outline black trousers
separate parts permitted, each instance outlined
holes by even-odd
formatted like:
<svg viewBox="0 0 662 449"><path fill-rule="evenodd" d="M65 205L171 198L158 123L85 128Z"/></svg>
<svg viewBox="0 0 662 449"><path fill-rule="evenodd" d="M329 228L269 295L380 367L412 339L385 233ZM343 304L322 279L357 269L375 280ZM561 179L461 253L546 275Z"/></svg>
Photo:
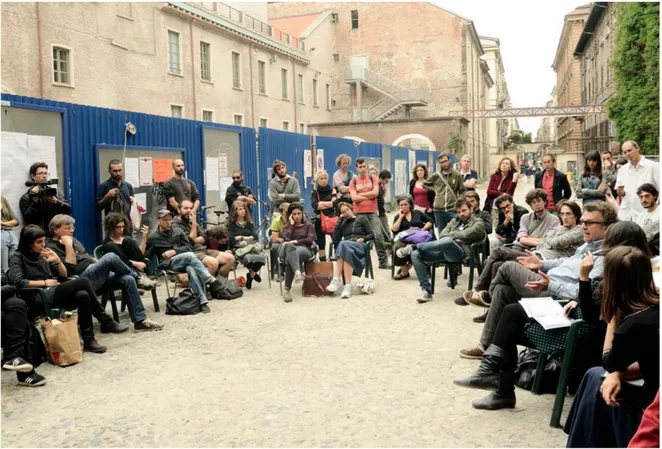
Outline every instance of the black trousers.
<svg viewBox="0 0 662 449"><path fill-rule="evenodd" d="M111 240L104 244L105 249L118 255L126 265L133 269L133 265L129 261L139 262L143 262L145 258L141 251L139 246L135 240L131 238L124 238L122 245L119 245Z"/></svg>
<svg viewBox="0 0 662 449"><path fill-rule="evenodd" d="M492 344L499 347L505 351L507 356L507 361L503 369L514 373L517 366L518 356L517 345L535 348L535 346L526 336L523 329L528 321L528 316L521 305L518 303L507 305L504 309L500 319L493 339Z"/></svg>
<svg viewBox="0 0 662 449"><path fill-rule="evenodd" d="M4 349L4 359L9 360L16 357L26 358L26 341L28 326L28 305L24 300L15 296L13 296L2 300L2 345Z"/></svg>
<svg viewBox="0 0 662 449"><path fill-rule="evenodd" d="M79 279L71 280L58 285L55 289L52 305L57 308L76 308L78 311L78 322L83 340L87 341L95 337L93 328L92 317L96 317L99 322L104 322L112 319L105 313L100 304L89 280L80 277Z"/></svg>

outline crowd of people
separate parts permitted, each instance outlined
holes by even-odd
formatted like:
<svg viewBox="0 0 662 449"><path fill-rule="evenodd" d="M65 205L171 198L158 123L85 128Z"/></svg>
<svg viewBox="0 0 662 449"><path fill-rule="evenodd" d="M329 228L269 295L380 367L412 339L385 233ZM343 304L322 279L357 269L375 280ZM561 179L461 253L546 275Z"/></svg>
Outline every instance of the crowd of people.
<svg viewBox="0 0 662 449"><path fill-rule="evenodd" d="M345 153L336 159L336 172L317 171L310 199L313 215L306 214L298 180L287 173L286 163L276 159L268 185L271 224L268 244L261 242L251 212L257 201L241 170L235 170L225 198L229 212L227 223L205 230L198 221L200 198L196 185L185 177L184 161L173 160L173 177L164 184L166 204L158 210L153 230L132 221L131 210L136 201L132 186L123 179L122 161L112 160L108 167L110 177L98 187L96 208L104 213L104 236L98 261L76 237L71 205L47 183L49 166L39 161L29 171L34 185L20 198L20 219L2 197L2 271L3 369L16 371L19 385L42 386L46 380L35 371L25 352L29 319L44 311L43 300L52 307L76 309L85 352L104 353L107 349L95 340L93 316L104 333L126 332L129 326L116 322L104 311L98 298L104 291L121 290L136 332L161 330L164 326L147 317L140 294L156 287L147 267L153 259L160 269L186 274L201 313L210 313L209 298L218 298L229 273L241 263L246 269L245 289L261 282L261 269L271 256L272 272L283 271L283 302L293 302L292 287L304 281L307 262L324 261L332 248L336 267L326 291L350 298L354 276L362 284L371 245L375 247L379 270L394 267L393 281L409 280L413 266L420 289L418 303L434 301L430 265L448 264L448 286L454 289L475 244L489 247L490 253L475 284L454 301L459 306L475 305L486 310L473 320L484 324L479 344L459 350L460 357L481 361L473 375L454 381L457 386L492 390L488 396L473 402L474 408L492 410L515 407L515 374L518 345L544 349L565 347L567 328L550 333L529 317L520 303L521 298L550 297L565 302L566 315L579 314L591 327L594 339L603 342L602 366L587 370L577 392L566 426L569 447L626 446L659 388L659 295L654 284L652 257L659 255L659 165L643 157L636 142L628 141L621 146L626 162L613 160L611 152L587 152L583 171L574 182L574 195L567 177L556 168L555 154L543 155L543 170L535 175L534 188L526 193L528 209L515 203L514 196L520 177L513 159L502 157L489 178L483 204L476 190L478 176L466 154L454 170L449 154L441 153L436 171L421 164L414 165L408 195L396 196L396 213L389 225L384 201L392 173L369 166L363 157L353 162ZM644 379L642 388L626 383L634 379ZM19 237L11 229L23 224Z"/></svg>

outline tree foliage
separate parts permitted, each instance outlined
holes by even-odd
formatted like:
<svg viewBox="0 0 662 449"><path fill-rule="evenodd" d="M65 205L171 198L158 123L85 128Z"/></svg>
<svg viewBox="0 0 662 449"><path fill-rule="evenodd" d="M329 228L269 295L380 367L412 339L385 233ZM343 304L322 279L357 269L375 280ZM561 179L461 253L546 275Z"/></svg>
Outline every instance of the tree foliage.
<svg viewBox="0 0 662 449"><path fill-rule="evenodd" d="M507 146L512 146L513 144L532 143L532 134L523 132L524 131L517 129L513 129L508 139Z"/></svg>
<svg viewBox="0 0 662 449"><path fill-rule="evenodd" d="M615 94L606 102L609 118L614 121L619 141L636 140L644 154L659 154L659 2L647 2L625 3L620 2L615 4L616 10L616 24L613 62Z"/></svg>

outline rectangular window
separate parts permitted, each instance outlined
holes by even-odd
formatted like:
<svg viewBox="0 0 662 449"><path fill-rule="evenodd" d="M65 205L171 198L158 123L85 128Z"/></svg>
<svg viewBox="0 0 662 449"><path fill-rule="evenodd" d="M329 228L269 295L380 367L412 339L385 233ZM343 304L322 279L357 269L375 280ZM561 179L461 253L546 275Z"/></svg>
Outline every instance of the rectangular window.
<svg viewBox="0 0 662 449"><path fill-rule="evenodd" d="M318 83L316 79L313 79L312 84L313 104L314 108L319 106L318 99Z"/></svg>
<svg viewBox="0 0 662 449"><path fill-rule="evenodd" d="M260 120L260 124L259 126L263 128L268 128L268 119L266 118L261 117Z"/></svg>
<svg viewBox="0 0 662 449"><path fill-rule="evenodd" d="M297 86L297 95L298 99L297 100L299 104L303 104L304 102L304 87L303 89L304 78L302 74L298 74L297 81L298 81Z"/></svg>
<svg viewBox="0 0 662 449"><path fill-rule="evenodd" d="M209 110L204 110L203 108L202 113L203 121L206 122L213 122L213 111Z"/></svg>
<svg viewBox="0 0 662 449"><path fill-rule="evenodd" d="M168 72L176 74L181 74L180 59L180 48L179 33L169 30L168 33Z"/></svg>
<svg viewBox="0 0 662 449"><path fill-rule="evenodd" d="M352 10L351 13L351 29L358 29L359 27L359 23L358 10Z"/></svg>
<svg viewBox="0 0 662 449"><path fill-rule="evenodd" d="M284 100L288 100L289 99L288 90L288 73L287 69L281 69L281 87L282 93L281 91L282 96L280 97Z"/></svg>
<svg viewBox="0 0 662 449"><path fill-rule="evenodd" d="M306 132L306 125L304 123L300 123L299 126L299 133L301 134L305 134Z"/></svg>
<svg viewBox="0 0 662 449"><path fill-rule="evenodd" d="M326 109L331 109L331 101L330 84L326 84L326 92L325 90L326 98Z"/></svg>
<svg viewBox="0 0 662 449"><path fill-rule="evenodd" d="M266 95L266 63L263 61L258 61L258 80L259 94L264 95Z"/></svg>
<svg viewBox="0 0 662 449"><path fill-rule="evenodd" d="M182 118L183 112L183 107L179 105L171 105L171 117L178 118Z"/></svg>
<svg viewBox="0 0 662 449"><path fill-rule="evenodd" d="M239 126L243 126L243 115L241 114L234 114L233 121L234 125Z"/></svg>
<svg viewBox="0 0 662 449"><path fill-rule="evenodd" d="M53 47L53 81L56 83L71 85L70 74L71 70L70 59L70 51L67 49L59 47Z"/></svg>
<svg viewBox="0 0 662 449"><path fill-rule="evenodd" d="M289 131L289 121L284 121L282 122L283 128L284 131Z"/></svg>
<svg viewBox="0 0 662 449"><path fill-rule="evenodd" d="M210 44L202 41L200 43L200 62L201 78L202 80L211 81L210 53Z"/></svg>
<svg viewBox="0 0 662 449"><path fill-rule="evenodd" d="M232 52L232 67L233 87L241 90L241 76L240 69L241 71L240 62L240 54L236 52Z"/></svg>

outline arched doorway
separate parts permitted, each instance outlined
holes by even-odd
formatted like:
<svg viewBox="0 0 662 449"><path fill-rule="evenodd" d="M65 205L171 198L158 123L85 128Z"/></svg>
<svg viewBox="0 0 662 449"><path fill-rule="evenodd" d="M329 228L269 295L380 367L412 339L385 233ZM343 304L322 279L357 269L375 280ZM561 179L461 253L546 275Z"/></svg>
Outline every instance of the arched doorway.
<svg viewBox="0 0 662 449"><path fill-rule="evenodd" d="M402 144L402 146L406 146L415 149L426 149L432 151L436 151L436 146L430 139L423 135L419 134L408 134L399 137L391 144L394 146L398 146Z"/></svg>

